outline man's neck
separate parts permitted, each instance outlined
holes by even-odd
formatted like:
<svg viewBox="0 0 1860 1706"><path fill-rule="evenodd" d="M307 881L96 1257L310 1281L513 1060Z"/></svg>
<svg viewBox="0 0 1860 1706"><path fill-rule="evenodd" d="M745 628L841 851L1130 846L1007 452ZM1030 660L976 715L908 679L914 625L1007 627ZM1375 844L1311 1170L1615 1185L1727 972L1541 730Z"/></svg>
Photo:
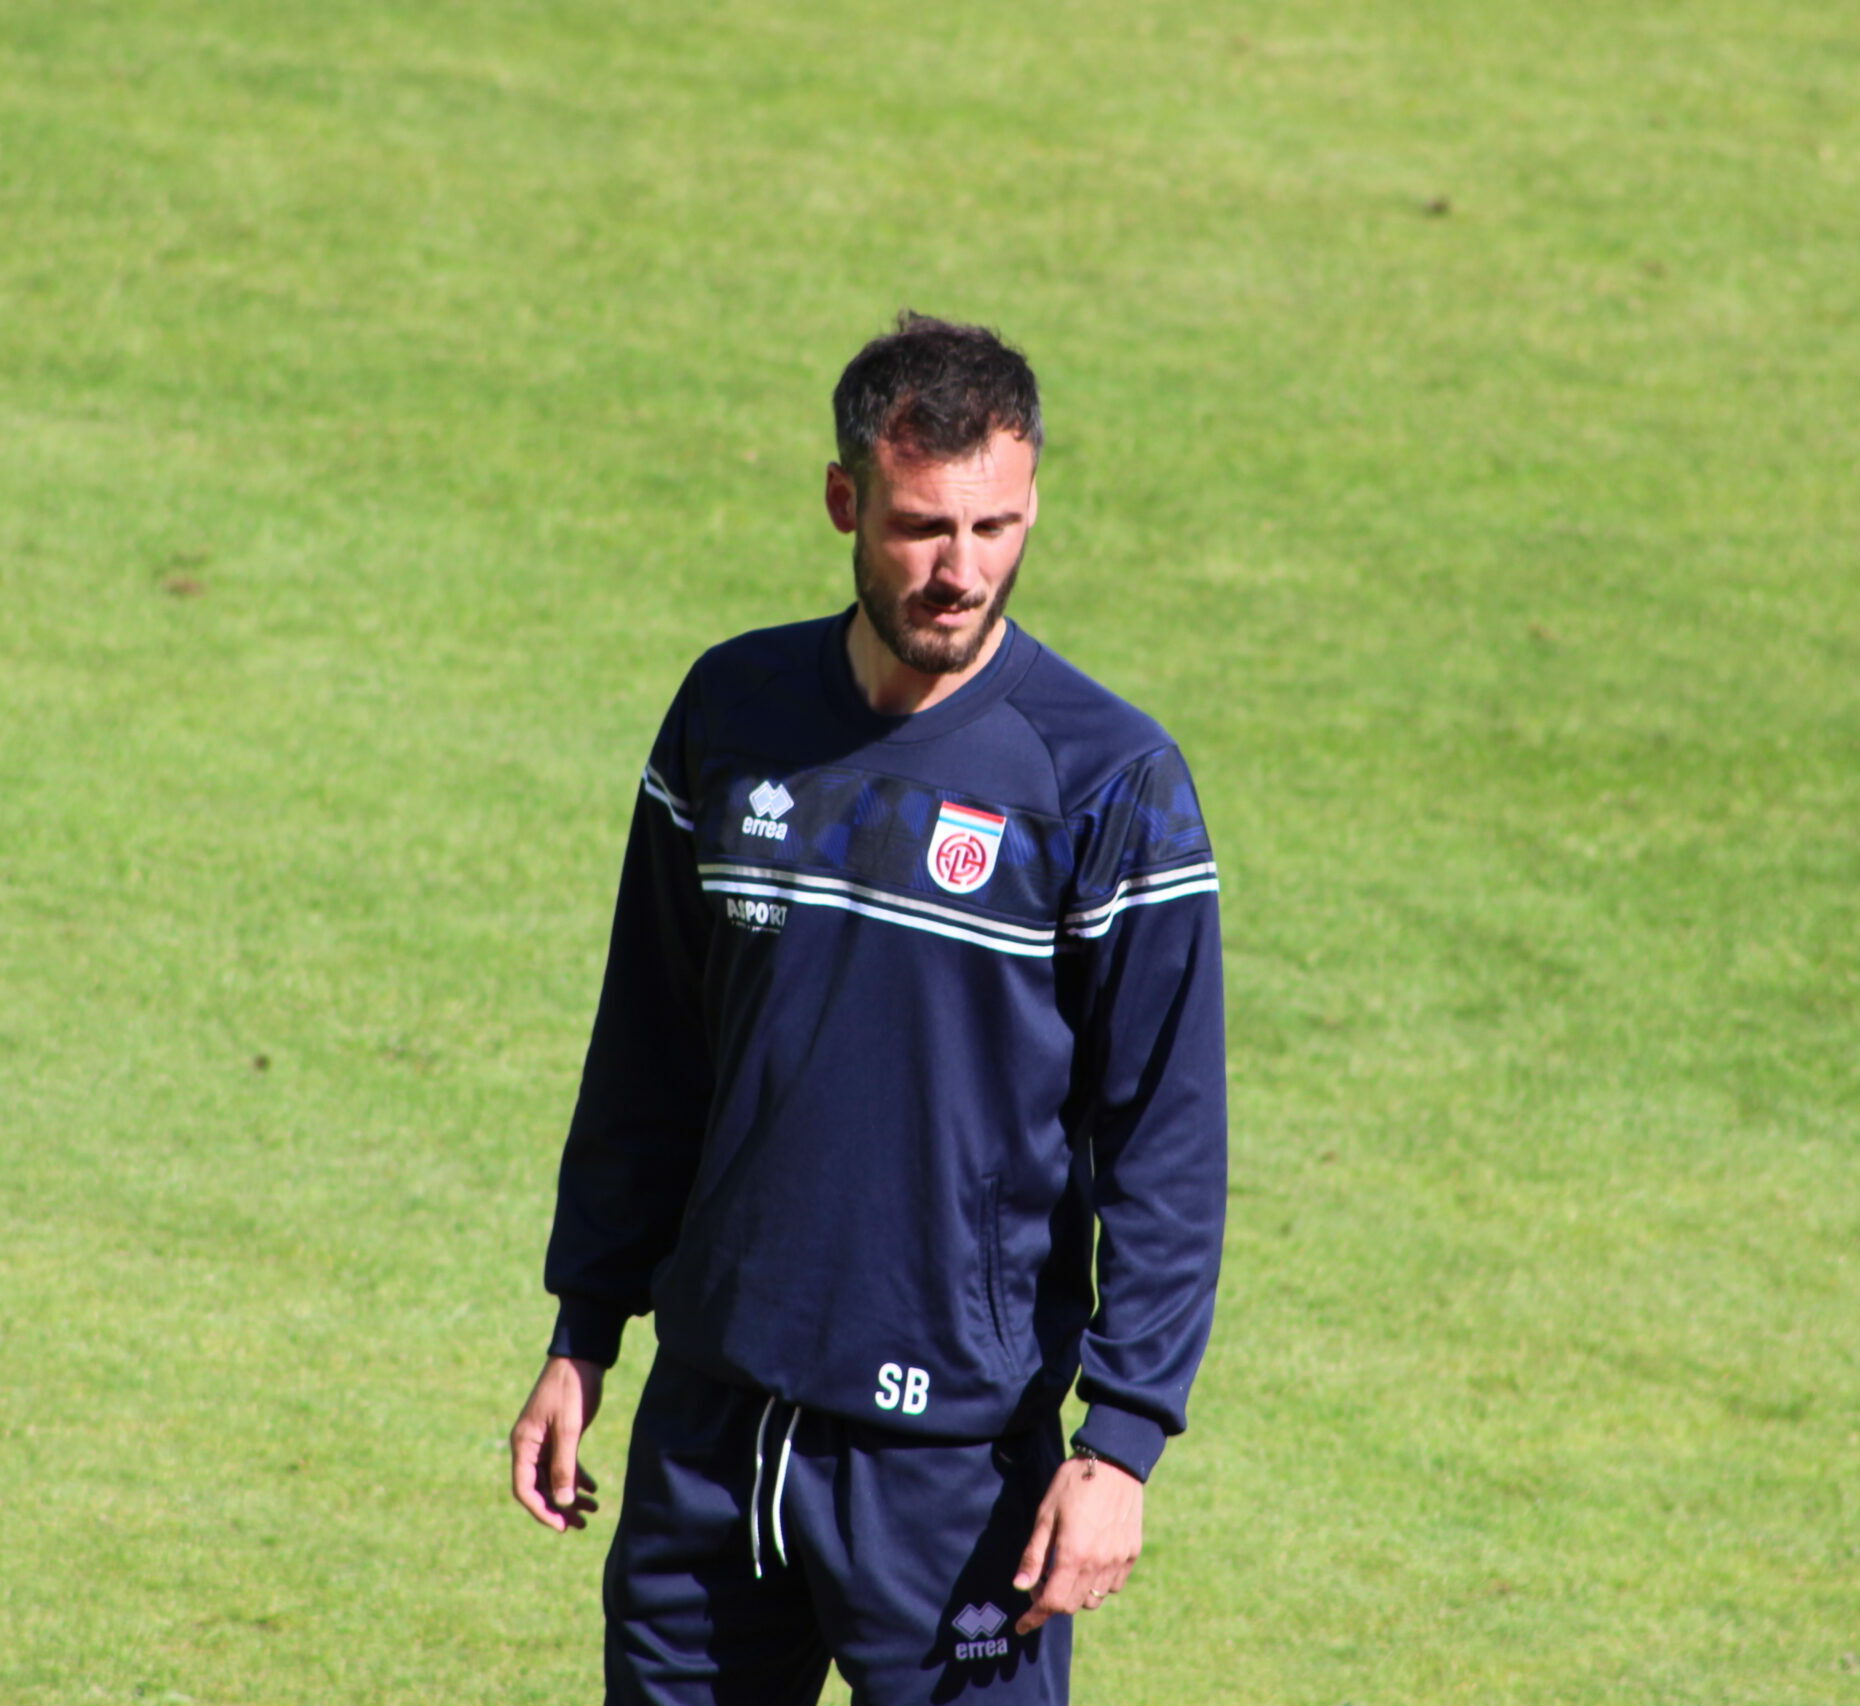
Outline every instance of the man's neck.
<svg viewBox="0 0 1860 1706"><path fill-rule="evenodd" d="M996 623L973 662L960 671L945 674L920 672L903 664L880 639L861 608L856 607L846 635L847 653L855 684L869 708L884 716L910 715L945 701L987 668L1003 642L1008 628L1005 620Z"/></svg>

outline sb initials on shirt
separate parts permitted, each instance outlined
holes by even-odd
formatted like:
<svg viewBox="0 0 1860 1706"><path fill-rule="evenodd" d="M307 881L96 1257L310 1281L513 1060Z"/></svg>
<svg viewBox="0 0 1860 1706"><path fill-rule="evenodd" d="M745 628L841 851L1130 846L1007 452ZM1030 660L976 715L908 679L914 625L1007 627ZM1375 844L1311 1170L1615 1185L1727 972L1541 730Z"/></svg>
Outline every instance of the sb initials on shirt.
<svg viewBox="0 0 1860 1706"><path fill-rule="evenodd" d="M894 1362L886 1362L878 1372L878 1388L874 1395L875 1406L887 1411L898 1410L907 1415L921 1415L927 1407L930 1376L927 1371L916 1367L906 1368Z"/></svg>

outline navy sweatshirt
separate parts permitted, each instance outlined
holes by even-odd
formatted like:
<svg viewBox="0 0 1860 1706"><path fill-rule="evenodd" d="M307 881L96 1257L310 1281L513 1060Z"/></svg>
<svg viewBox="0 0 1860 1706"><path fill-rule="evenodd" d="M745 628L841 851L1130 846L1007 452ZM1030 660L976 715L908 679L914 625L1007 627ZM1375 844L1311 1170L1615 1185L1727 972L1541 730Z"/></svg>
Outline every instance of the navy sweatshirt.
<svg viewBox="0 0 1860 1706"><path fill-rule="evenodd" d="M1010 624L991 663L947 700L910 716L880 716L859 696L845 653L846 614L737 637L698 660L669 711L645 772L622 874L606 977L563 1159L545 1282L560 1301L552 1352L612 1363L625 1317L653 1312L663 1348L714 1377L847 1417L944 1438L994 1438L1052 1412L1076 1375L1089 1411L1078 1439L1143 1476L1185 1421L1186 1396L1209 1332L1221 1244L1226 1154L1223 1018L1215 867L1189 773L1165 731Z"/></svg>

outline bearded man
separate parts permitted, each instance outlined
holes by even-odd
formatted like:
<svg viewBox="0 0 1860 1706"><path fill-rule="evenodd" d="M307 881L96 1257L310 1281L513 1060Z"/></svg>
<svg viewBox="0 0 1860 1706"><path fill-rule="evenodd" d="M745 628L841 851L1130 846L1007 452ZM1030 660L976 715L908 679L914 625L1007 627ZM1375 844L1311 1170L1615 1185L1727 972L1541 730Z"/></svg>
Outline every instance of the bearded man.
<svg viewBox="0 0 1860 1706"><path fill-rule="evenodd" d="M687 676L646 763L621 880L604 985L564 1155L545 1277L559 1310L548 1359L512 1435L514 1496L551 1529L583 1528L595 1502L578 1453L628 1317L653 1314L659 1348L634 1418L623 1503L604 1583L609 1706L787 1706L815 1700L835 1663L861 1706L1065 1701L1072 1618L1122 1590L1140 1548L1144 1485L1184 1412L1212 1319L1225 1193L1225 1090L1216 869L1187 766L1163 729L1043 647L1004 615L1038 509L1040 395L1027 361L988 330L909 314L853 358L833 395L839 458L826 470L826 511L853 547L856 603L838 616L742 635L704 654ZM1073 1384L1087 1411L1067 1447L1058 1414Z"/></svg>

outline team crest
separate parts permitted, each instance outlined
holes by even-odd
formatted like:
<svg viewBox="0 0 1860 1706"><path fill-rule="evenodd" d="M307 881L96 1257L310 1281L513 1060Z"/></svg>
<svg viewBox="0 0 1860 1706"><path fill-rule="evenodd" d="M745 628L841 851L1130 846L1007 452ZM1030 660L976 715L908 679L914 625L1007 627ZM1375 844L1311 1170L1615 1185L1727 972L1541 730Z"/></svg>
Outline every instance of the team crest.
<svg viewBox="0 0 1860 1706"><path fill-rule="evenodd" d="M942 804L926 856L926 865L934 881L944 890L958 894L970 894L984 885L993 874L1006 822L1006 817L946 802Z"/></svg>

